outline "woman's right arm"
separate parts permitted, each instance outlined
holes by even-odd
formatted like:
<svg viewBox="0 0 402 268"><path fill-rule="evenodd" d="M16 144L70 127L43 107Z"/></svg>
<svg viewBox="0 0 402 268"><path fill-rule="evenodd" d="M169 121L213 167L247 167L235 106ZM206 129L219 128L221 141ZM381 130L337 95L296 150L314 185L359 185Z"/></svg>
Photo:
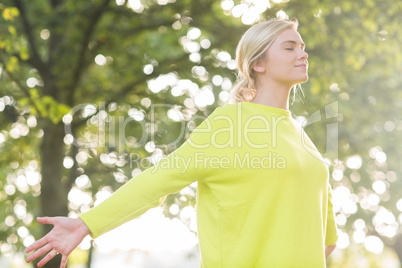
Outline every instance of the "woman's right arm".
<svg viewBox="0 0 402 268"><path fill-rule="evenodd" d="M201 129L200 133L193 132L190 138L181 146L172 153L160 161L153 167L149 168L134 178L130 180L106 200L90 210L80 215L80 219L73 219L61 217L49 218L38 218L38 222L45 224L53 224L54 228L45 236L26 249L28 253L36 249L37 251L27 258L28 263L29 262L47 253L40 263L40 267L54 257L59 253L63 254L61 268L64 268L67 262L68 255L79 245L85 236L89 234L94 238L117 227L122 224L141 215L151 208L160 205L163 201L165 196L178 191L189 185L198 179L203 178L208 169L201 168L197 168L194 162L195 153L200 151L207 156L211 154L210 149L200 145L209 145L212 128L210 128L208 120L205 120L199 127Z"/></svg>

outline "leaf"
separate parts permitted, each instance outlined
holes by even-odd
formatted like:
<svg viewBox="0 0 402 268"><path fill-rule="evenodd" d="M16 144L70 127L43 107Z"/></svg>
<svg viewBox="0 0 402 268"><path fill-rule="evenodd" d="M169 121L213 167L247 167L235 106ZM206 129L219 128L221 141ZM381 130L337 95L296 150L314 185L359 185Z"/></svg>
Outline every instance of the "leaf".
<svg viewBox="0 0 402 268"><path fill-rule="evenodd" d="M68 113L70 111L70 107L64 104L58 103L53 100L53 101L50 106L49 119L55 124L59 123L62 119L64 115Z"/></svg>
<svg viewBox="0 0 402 268"><path fill-rule="evenodd" d="M9 33L13 36L16 36L16 31L15 27L11 26L9 26L8 29Z"/></svg>
<svg viewBox="0 0 402 268"><path fill-rule="evenodd" d="M6 67L9 72L13 72L19 69L18 58L14 56L11 56L6 64Z"/></svg>
<svg viewBox="0 0 402 268"><path fill-rule="evenodd" d="M25 61L29 59L29 54L26 47L21 47L20 52L19 50L20 58L24 61Z"/></svg>
<svg viewBox="0 0 402 268"><path fill-rule="evenodd" d="M13 21L19 14L19 10L17 8L11 7L9 8L5 8L2 13L3 18L7 21Z"/></svg>

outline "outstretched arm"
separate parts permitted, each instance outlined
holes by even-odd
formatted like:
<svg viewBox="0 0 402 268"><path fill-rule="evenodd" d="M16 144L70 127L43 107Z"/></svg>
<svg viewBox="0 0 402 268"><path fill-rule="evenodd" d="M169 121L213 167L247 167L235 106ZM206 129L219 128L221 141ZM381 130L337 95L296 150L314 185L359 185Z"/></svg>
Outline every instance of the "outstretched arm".
<svg viewBox="0 0 402 268"><path fill-rule="evenodd" d="M38 267L41 267L58 254L62 254L62 260L59 268L65 268L67 261L69 255L81 242L90 232L89 228L86 225L80 218L74 219L63 217L38 217L37 221L42 224L52 224L54 227L50 232L40 239L35 242L26 249L26 253L29 253L35 250L37 250L27 258L27 262L31 262L40 256L45 255L45 257L38 263Z"/></svg>

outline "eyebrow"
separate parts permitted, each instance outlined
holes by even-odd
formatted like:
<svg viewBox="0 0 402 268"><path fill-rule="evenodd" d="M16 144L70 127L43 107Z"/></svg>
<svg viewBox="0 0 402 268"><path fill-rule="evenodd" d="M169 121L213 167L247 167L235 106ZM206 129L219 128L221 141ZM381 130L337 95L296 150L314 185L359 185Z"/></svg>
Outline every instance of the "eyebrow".
<svg viewBox="0 0 402 268"><path fill-rule="evenodd" d="M287 40L285 41L284 41L280 44L283 45L285 43L290 43L297 44L297 42L293 40ZM304 48L305 48L305 44L303 43L301 43L301 47Z"/></svg>

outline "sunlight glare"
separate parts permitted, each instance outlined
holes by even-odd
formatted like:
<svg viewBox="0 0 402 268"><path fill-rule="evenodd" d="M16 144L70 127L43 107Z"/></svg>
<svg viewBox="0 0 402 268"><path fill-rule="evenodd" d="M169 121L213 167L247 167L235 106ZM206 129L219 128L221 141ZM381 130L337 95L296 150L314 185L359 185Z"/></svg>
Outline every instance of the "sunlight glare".
<svg viewBox="0 0 402 268"><path fill-rule="evenodd" d="M341 248L339 249L344 249L348 247L350 243L350 240L348 234L342 231L338 231L340 232L338 236L339 236L337 243L337 247Z"/></svg>
<svg viewBox="0 0 402 268"><path fill-rule="evenodd" d="M106 186L107 187L103 187L101 190L96 193L95 198L96 196L96 202L95 200L94 206L96 206L103 202L105 200L112 195L113 192L111 188Z"/></svg>
<svg viewBox="0 0 402 268"><path fill-rule="evenodd" d="M282 20L286 19L290 19L289 18L285 11L281 10L277 12L276 15L278 19L284 19Z"/></svg>
<svg viewBox="0 0 402 268"><path fill-rule="evenodd" d="M221 6L224 11L229 11L234 7L234 3L233 0L224 0L221 2Z"/></svg>
<svg viewBox="0 0 402 268"><path fill-rule="evenodd" d="M347 158L346 165L349 167L347 168L358 170L356 169L360 169L362 165L362 160L361 156L358 155L354 155Z"/></svg>
<svg viewBox="0 0 402 268"><path fill-rule="evenodd" d="M63 161L63 166L67 169L73 168L71 167L74 165L74 161L73 158L69 157L71 156L66 156Z"/></svg>
<svg viewBox="0 0 402 268"><path fill-rule="evenodd" d="M162 208L159 207L151 209L139 218L128 222L96 239L95 242L100 252L109 252L116 249L126 250L125 251L133 249L159 251L167 250L170 251L179 251L189 249L193 247L198 243L195 235L189 231L187 227L178 219L170 219L165 217L162 212Z"/></svg>
<svg viewBox="0 0 402 268"><path fill-rule="evenodd" d="M353 239L356 243L360 243L359 244L364 242L365 241L366 235L364 231L362 230L356 230L353 234Z"/></svg>
<svg viewBox="0 0 402 268"><path fill-rule="evenodd" d="M201 30L198 28L197 28L193 27L195 28L190 28L190 29L187 33L187 37L192 40L194 40L200 37L201 35Z"/></svg>
<svg viewBox="0 0 402 268"><path fill-rule="evenodd" d="M50 31L47 29L43 29L42 31L41 29L40 36L43 40L47 40L50 36Z"/></svg>
<svg viewBox="0 0 402 268"><path fill-rule="evenodd" d="M339 169L334 169L332 173L332 178L336 181L341 181L343 177L343 171Z"/></svg>
<svg viewBox="0 0 402 268"><path fill-rule="evenodd" d="M72 187L72 188L68 194L68 200L75 205L80 206L84 205L88 205L92 203L92 197L90 193L82 191L77 187Z"/></svg>
<svg viewBox="0 0 402 268"><path fill-rule="evenodd" d="M259 17L262 12L255 7L256 6L252 6L243 12L242 19L241 18L242 23L246 25L250 25L257 21L258 21Z"/></svg>
<svg viewBox="0 0 402 268"><path fill-rule="evenodd" d="M168 117L172 120L176 122L179 122L184 120L184 117L182 112L177 109L169 109L167 113Z"/></svg>
<svg viewBox="0 0 402 268"><path fill-rule="evenodd" d="M158 93L163 90L174 85L178 82L177 76L175 74L171 73L167 74L161 75L154 79L148 81L148 88L154 93Z"/></svg>
<svg viewBox="0 0 402 268"><path fill-rule="evenodd" d="M21 200L17 202L17 203L14 207L14 212L18 219L22 219L26 216L27 212L26 206L26 202Z"/></svg>
<svg viewBox="0 0 402 268"><path fill-rule="evenodd" d="M375 156L376 162L380 163L378 164L383 164L385 163L387 159L387 155L383 152L378 152Z"/></svg>
<svg viewBox="0 0 402 268"><path fill-rule="evenodd" d="M385 193L387 189L387 187L385 183L383 182L385 181L378 180L374 182L373 181L372 187L374 191L378 194L380 194L380 195Z"/></svg>
<svg viewBox="0 0 402 268"><path fill-rule="evenodd" d="M169 212L173 215L177 215L179 213L180 209L178 205L176 204L172 204L169 208Z"/></svg>
<svg viewBox="0 0 402 268"><path fill-rule="evenodd" d="M231 56L228 52L224 51L220 51L217 55L217 57L220 61L224 62L228 62L231 58Z"/></svg>
<svg viewBox="0 0 402 268"><path fill-rule="evenodd" d="M128 0L128 7L130 8L137 13L140 13L144 11L144 7L142 3L141 4L141 0Z"/></svg>
<svg viewBox="0 0 402 268"><path fill-rule="evenodd" d="M398 200L396 204L397 209L401 212L402 212L402 198Z"/></svg>
<svg viewBox="0 0 402 268"><path fill-rule="evenodd" d="M31 77L27 79L26 84L29 88L34 88L35 86L39 84L39 82L36 78L32 77Z"/></svg>
<svg viewBox="0 0 402 268"><path fill-rule="evenodd" d="M27 125L32 128L33 128L37 126L37 121L35 116L31 115L30 115L27 120Z"/></svg>
<svg viewBox="0 0 402 268"><path fill-rule="evenodd" d="M95 60L94 58L96 64L100 66L102 66L106 65L107 61L106 57L104 55L100 54L98 54L95 58Z"/></svg>
<svg viewBox="0 0 402 268"><path fill-rule="evenodd" d="M222 89L226 91L230 91L231 90L233 85L231 80L225 77L223 80L222 85L221 84Z"/></svg>
<svg viewBox="0 0 402 268"><path fill-rule="evenodd" d="M383 252L384 246L383 241L382 243L381 239L376 236L368 236L365 240L364 245L367 250L375 254L380 254Z"/></svg>
<svg viewBox="0 0 402 268"><path fill-rule="evenodd" d="M360 229L362 230L363 229L366 227L366 222L365 224L364 220L360 219L357 219L356 221L355 219L354 226L357 230Z"/></svg>
<svg viewBox="0 0 402 268"><path fill-rule="evenodd" d="M190 61L194 62L195 63L200 63L201 61L201 54L197 52L193 52L195 53L191 53L189 56Z"/></svg>
<svg viewBox="0 0 402 268"><path fill-rule="evenodd" d="M211 88L209 87L211 86L204 86L198 93L195 97L195 102L196 106L201 107L205 107L209 105L211 105L215 102L215 98Z"/></svg>
<svg viewBox="0 0 402 268"><path fill-rule="evenodd" d="M26 170L25 172L27 184L30 186L34 186L39 184L41 180L41 174L33 170L29 169L30 170Z"/></svg>
<svg viewBox="0 0 402 268"><path fill-rule="evenodd" d="M144 66L143 70L144 74L148 75L152 74L152 73L154 70L154 68L152 64L148 64Z"/></svg>
<svg viewBox="0 0 402 268"><path fill-rule="evenodd" d="M207 39L202 39L200 42L201 47L204 49L208 49L211 45L211 41Z"/></svg>
<svg viewBox="0 0 402 268"><path fill-rule="evenodd" d="M230 93L226 91L222 91L219 93L219 97L220 101L224 102L224 103L228 102L230 97Z"/></svg>

